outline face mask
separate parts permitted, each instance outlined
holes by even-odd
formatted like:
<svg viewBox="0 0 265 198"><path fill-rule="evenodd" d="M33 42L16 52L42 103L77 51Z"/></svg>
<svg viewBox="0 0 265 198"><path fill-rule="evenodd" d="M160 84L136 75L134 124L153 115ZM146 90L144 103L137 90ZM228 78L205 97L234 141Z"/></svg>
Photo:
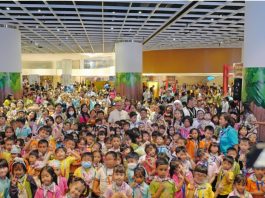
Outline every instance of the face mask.
<svg viewBox="0 0 265 198"><path fill-rule="evenodd" d="M92 162L86 162L82 161L81 166L82 164L82 167L86 169L90 168L92 164L90 163Z"/></svg>
<svg viewBox="0 0 265 198"><path fill-rule="evenodd" d="M136 168L137 164L135 163L128 163L128 168L132 170Z"/></svg>
<svg viewBox="0 0 265 198"><path fill-rule="evenodd" d="M74 111L69 111L69 115L74 115Z"/></svg>

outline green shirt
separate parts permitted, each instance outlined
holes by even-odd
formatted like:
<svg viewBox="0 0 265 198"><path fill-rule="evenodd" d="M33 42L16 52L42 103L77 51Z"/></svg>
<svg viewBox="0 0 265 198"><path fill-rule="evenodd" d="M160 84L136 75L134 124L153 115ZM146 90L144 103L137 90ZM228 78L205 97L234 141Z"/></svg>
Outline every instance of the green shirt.
<svg viewBox="0 0 265 198"><path fill-rule="evenodd" d="M175 183L172 181L164 181L163 184L165 187L165 188L162 192L160 196L160 198L173 198L175 194L176 190ZM150 188L151 196L154 196L155 194L158 190L160 186L160 182L156 181L153 180L150 185Z"/></svg>

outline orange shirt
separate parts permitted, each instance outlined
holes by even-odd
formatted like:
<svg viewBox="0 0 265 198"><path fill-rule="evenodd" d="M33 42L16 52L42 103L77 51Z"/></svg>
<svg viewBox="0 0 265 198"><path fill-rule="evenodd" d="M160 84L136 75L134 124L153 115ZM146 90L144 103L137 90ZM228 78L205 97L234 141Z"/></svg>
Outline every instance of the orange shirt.
<svg viewBox="0 0 265 198"><path fill-rule="evenodd" d="M197 141L189 139L187 141L186 148L188 153L193 160L195 159L198 147L198 145Z"/></svg>
<svg viewBox="0 0 265 198"><path fill-rule="evenodd" d="M199 147L201 149L205 149L203 150L208 151L210 145L212 141L210 141L212 140L208 141L204 139L201 141L200 140Z"/></svg>
<svg viewBox="0 0 265 198"><path fill-rule="evenodd" d="M257 182L254 180L253 179L251 175L248 179L247 177L247 183L246 190L251 193L252 192L254 192L261 191L261 187L264 187L265 184L261 181ZM253 195L253 198L262 198L265 196L263 195Z"/></svg>

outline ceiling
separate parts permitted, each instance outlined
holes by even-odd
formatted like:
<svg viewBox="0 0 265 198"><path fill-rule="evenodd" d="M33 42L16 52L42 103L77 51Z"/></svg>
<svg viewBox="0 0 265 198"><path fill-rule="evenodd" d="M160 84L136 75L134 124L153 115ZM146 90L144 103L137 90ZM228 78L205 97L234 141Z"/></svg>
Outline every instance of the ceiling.
<svg viewBox="0 0 265 198"><path fill-rule="evenodd" d="M22 38L22 49L23 53L89 53L114 52L114 47L116 42L124 41L131 42L140 42L144 44L144 50L150 50L180 48L235 47L241 47L243 42L244 34L244 9L245 5L244 1L164 1L166 0L155 1L50 1L46 0L42 1L0 1L0 26L19 28Z"/></svg>

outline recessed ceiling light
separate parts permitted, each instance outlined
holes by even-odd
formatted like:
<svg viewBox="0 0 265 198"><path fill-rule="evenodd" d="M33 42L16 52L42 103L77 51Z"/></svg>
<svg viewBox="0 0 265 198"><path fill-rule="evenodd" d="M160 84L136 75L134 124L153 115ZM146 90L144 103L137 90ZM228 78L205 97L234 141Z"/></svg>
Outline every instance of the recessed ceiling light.
<svg viewBox="0 0 265 198"><path fill-rule="evenodd" d="M64 39L68 40L68 36Z"/></svg>
<svg viewBox="0 0 265 198"><path fill-rule="evenodd" d="M173 42L174 41L177 39L173 38Z"/></svg>
<svg viewBox="0 0 265 198"><path fill-rule="evenodd" d="M117 12L114 11L111 13L115 14Z"/></svg>
<svg viewBox="0 0 265 198"><path fill-rule="evenodd" d="M6 7L6 10L10 10L10 8L8 7Z"/></svg>
<svg viewBox="0 0 265 198"><path fill-rule="evenodd" d="M223 17L222 13L221 15L218 16Z"/></svg>
<svg viewBox="0 0 265 198"><path fill-rule="evenodd" d="M37 28L39 28L38 24L36 27Z"/></svg>
<svg viewBox="0 0 265 198"><path fill-rule="evenodd" d="M40 8L39 10L38 8L38 12L41 12Z"/></svg>
<svg viewBox="0 0 265 198"><path fill-rule="evenodd" d="M111 31L112 30L115 28L111 27Z"/></svg>
<svg viewBox="0 0 265 198"><path fill-rule="evenodd" d="M61 31L59 30L61 29L57 29L57 32Z"/></svg>
<svg viewBox="0 0 265 198"><path fill-rule="evenodd" d="M213 17L212 19L211 17L211 21L214 21Z"/></svg>
<svg viewBox="0 0 265 198"><path fill-rule="evenodd" d="M137 12L140 14L143 12L141 11Z"/></svg>

